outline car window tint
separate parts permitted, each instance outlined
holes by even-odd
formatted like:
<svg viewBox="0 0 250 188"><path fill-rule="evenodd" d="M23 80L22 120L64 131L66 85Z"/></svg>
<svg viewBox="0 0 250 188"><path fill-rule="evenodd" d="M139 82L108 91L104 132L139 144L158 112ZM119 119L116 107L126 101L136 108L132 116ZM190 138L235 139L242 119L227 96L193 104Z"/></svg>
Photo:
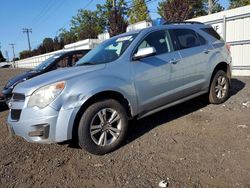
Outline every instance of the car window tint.
<svg viewBox="0 0 250 188"><path fill-rule="evenodd" d="M82 58L83 56L83 54L81 53L77 54L72 55L72 66L74 66L78 60Z"/></svg>
<svg viewBox="0 0 250 188"><path fill-rule="evenodd" d="M221 40L221 36L211 27L207 28L203 28L200 30L202 30L211 36L218 40Z"/></svg>
<svg viewBox="0 0 250 188"><path fill-rule="evenodd" d="M199 39L200 43L200 45L204 45L208 43L207 42L204 37L203 38L200 34L196 33Z"/></svg>
<svg viewBox="0 0 250 188"><path fill-rule="evenodd" d="M66 57L65 57L58 62L57 64L57 68L61 68L68 67L68 58L69 60L68 56Z"/></svg>
<svg viewBox="0 0 250 188"><path fill-rule="evenodd" d="M197 37L196 32L190 29L174 29L174 33L176 37L177 41L177 42L179 45L180 49L185 49L195 47L200 45L200 42L198 38Z"/></svg>
<svg viewBox="0 0 250 188"><path fill-rule="evenodd" d="M173 47L172 43L170 39L170 35L169 35L168 31L164 30L159 30L161 31L156 31L151 33L147 36L145 38L140 44L136 50L135 54L139 49L140 49L148 47L154 47L156 51L157 54L160 54L169 52L173 51Z"/></svg>

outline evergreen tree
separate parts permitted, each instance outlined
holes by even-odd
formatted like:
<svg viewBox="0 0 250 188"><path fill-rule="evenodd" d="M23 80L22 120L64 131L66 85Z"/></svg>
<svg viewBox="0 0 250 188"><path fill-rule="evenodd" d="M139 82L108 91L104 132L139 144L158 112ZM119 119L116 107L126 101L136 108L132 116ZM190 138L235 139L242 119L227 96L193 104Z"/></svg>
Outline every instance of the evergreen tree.
<svg viewBox="0 0 250 188"><path fill-rule="evenodd" d="M189 4L190 4L191 12L190 17L192 18L206 15L207 14L206 7L207 0L188 0Z"/></svg>
<svg viewBox="0 0 250 188"><path fill-rule="evenodd" d="M59 37L62 42L63 40L63 44L69 44L77 41L77 37L76 35L72 30L68 31L65 29L60 29L60 32Z"/></svg>
<svg viewBox="0 0 250 188"><path fill-rule="evenodd" d="M71 29L76 35L78 40L82 40L90 38L97 38L98 34L102 33L104 29L105 25L104 27L103 21L101 17L98 17L98 12L96 11L94 11L79 9L77 15L72 18L71 23Z"/></svg>
<svg viewBox="0 0 250 188"><path fill-rule="evenodd" d="M123 16L118 11L114 10L110 13L109 17L108 22L109 20L108 25L108 31L110 35L110 37L126 32L127 25L128 25L126 21L125 21Z"/></svg>
<svg viewBox="0 0 250 188"><path fill-rule="evenodd" d="M113 0L106 0L106 2L102 5L98 4L96 5L97 9L98 17L102 19L99 21L103 22L104 28L106 30L108 30L109 20L110 17L113 12L114 9L113 4ZM118 0L117 2L116 9L119 15L121 15L124 19L125 21L127 18L127 10L128 12L127 6L127 2L126 4L125 0Z"/></svg>
<svg viewBox="0 0 250 188"><path fill-rule="evenodd" d="M220 12L224 10L224 7L221 6L221 4L219 4L218 0L215 0L213 4L212 11L212 13L215 13Z"/></svg>
<svg viewBox="0 0 250 188"><path fill-rule="evenodd" d="M148 21L151 20L150 15L149 15L147 6L145 2L145 0L133 0L132 3L132 5L128 12L129 18L129 23L134 24L134 23L146 20Z"/></svg>
<svg viewBox="0 0 250 188"><path fill-rule="evenodd" d="M5 62L6 60L3 56L2 52L0 50L0 62Z"/></svg>
<svg viewBox="0 0 250 188"><path fill-rule="evenodd" d="M243 6L250 5L250 0L230 0L230 6L229 7L230 9L239 7Z"/></svg>
<svg viewBox="0 0 250 188"><path fill-rule="evenodd" d="M111 37L117 35L126 31L127 23L127 5L125 1L126 0L118 0L115 9L114 9L112 0L106 0L105 4L102 5L98 4L97 3L97 7L98 17L102 19L100 21L105 25L104 29L108 31Z"/></svg>
<svg viewBox="0 0 250 188"><path fill-rule="evenodd" d="M42 44L44 48L46 53L54 51L54 43L52 38L46 38L44 39Z"/></svg>

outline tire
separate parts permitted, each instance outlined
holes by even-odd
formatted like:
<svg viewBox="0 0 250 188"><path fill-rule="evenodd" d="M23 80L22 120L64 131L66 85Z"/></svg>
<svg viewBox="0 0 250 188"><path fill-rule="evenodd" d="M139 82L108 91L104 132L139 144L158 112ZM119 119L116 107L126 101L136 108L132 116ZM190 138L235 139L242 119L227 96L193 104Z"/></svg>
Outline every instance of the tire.
<svg viewBox="0 0 250 188"><path fill-rule="evenodd" d="M118 148L122 143L125 139L127 133L128 125L128 120L126 112L124 108L120 103L115 100L111 99L107 99L105 100L99 101L89 106L81 117L78 129L78 138L79 146L84 149L93 154L98 155L103 155L111 152Z"/></svg>
<svg viewBox="0 0 250 188"><path fill-rule="evenodd" d="M226 101L229 95L229 89L230 85L229 83L229 79L224 71L220 70L218 70L213 77L210 85L209 94L209 102L213 104L220 104Z"/></svg>

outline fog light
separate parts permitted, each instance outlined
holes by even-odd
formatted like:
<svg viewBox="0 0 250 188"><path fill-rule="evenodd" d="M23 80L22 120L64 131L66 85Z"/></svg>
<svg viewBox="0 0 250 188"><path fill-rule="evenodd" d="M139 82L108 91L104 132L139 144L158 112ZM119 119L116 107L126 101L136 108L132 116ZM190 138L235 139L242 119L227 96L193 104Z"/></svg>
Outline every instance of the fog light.
<svg viewBox="0 0 250 188"><path fill-rule="evenodd" d="M48 138L49 134L49 126L48 124L44 124L42 125L35 125L35 126L37 130L29 132L28 135L28 136L33 137L41 137L45 139L46 138Z"/></svg>
<svg viewBox="0 0 250 188"><path fill-rule="evenodd" d="M38 137L36 136L42 137L44 135L44 131L43 130L39 130L37 131L29 132L28 136L29 135L31 137Z"/></svg>

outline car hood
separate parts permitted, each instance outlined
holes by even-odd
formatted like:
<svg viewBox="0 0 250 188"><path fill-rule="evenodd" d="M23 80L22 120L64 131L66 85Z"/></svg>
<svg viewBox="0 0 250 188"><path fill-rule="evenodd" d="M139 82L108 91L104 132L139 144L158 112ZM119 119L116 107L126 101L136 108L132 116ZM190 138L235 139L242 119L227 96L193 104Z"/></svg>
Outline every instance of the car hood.
<svg viewBox="0 0 250 188"><path fill-rule="evenodd" d="M66 81L74 77L89 73L105 68L105 64L100 64L100 65L80 66L65 68L60 69L43 74L32 79L19 84L15 87L13 93L22 93L26 95L27 96L31 95L34 91L41 87L57 82L62 81Z"/></svg>
<svg viewBox="0 0 250 188"><path fill-rule="evenodd" d="M10 79L7 83L5 87L6 88L10 88L11 86L15 86L15 85L28 79L32 77L33 77L39 73L36 71L28 71L23 73L22 73Z"/></svg>

